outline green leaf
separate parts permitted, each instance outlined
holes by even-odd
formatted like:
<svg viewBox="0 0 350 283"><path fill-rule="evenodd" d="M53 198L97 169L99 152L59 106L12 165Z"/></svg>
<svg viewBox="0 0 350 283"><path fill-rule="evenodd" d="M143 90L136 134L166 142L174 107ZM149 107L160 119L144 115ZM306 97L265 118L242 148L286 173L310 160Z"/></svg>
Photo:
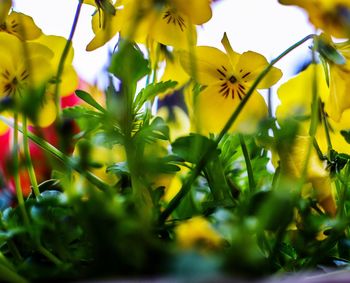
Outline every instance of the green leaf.
<svg viewBox="0 0 350 283"><path fill-rule="evenodd" d="M75 93L76 95L87 103L95 108L100 111L104 113L107 111L97 102L96 101L90 94L82 90L76 90Z"/></svg>
<svg viewBox="0 0 350 283"><path fill-rule="evenodd" d="M129 170L127 162L120 162L118 163L117 163L107 167L106 172L109 173L111 172L112 173L119 175L119 176L124 175L128 175L130 174L130 170Z"/></svg>
<svg viewBox="0 0 350 283"><path fill-rule="evenodd" d="M138 142L143 143L143 142L147 142L149 143L154 142L158 139L163 140L169 140L169 129L167 125L162 118L158 117L156 117L151 123L150 125L146 125L142 126L140 130L135 134L134 138L136 143Z"/></svg>
<svg viewBox="0 0 350 283"><path fill-rule="evenodd" d="M198 163L202 157L207 151L210 147L214 146L214 141L207 138L198 134L193 134L183 137L176 139L172 145L172 149L175 154L182 158L186 161L193 163Z"/></svg>
<svg viewBox="0 0 350 283"><path fill-rule="evenodd" d="M126 85L130 84L134 84L150 72L148 60L145 59L142 52L140 50L136 45L128 41L121 41L117 52L113 54L109 68L109 72L110 72L125 83Z"/></svg>
<svg viewBox="0 0 350 283"><path fill-rule="evenodd" d="M102 8L102 10L109 14L114 15L116 14L116 10L112 3L111 4L109 0L95 0L96 4L98 7Z"/></svg>
<svg viewBox="0 0 350 283"><path fill-rule="evenodd" d="M169 89L174 88L177 84L177 82L169 80L170 81L156 83L154 84L150 84L141 90L137 96L135 102L135 108L136 112L140 110L140 109L146 101L152 99L156 96L163 93Z"/></svg>
<svg viewBox="0 0 350 283"><path fill-rule="evenodd" d="M63 109L63 116L67 118L75 119L86 118L100 118L103 116L98 112L93 111L81 106L73 106L75 107L70 107Z"/></svg>
<svg viewBox="0 0 350 283"><path fill-rule="evenodd" d="M348 130L341 130L340 132L341 134L344 138L346 142L350 144L350 131Z"/></svg>

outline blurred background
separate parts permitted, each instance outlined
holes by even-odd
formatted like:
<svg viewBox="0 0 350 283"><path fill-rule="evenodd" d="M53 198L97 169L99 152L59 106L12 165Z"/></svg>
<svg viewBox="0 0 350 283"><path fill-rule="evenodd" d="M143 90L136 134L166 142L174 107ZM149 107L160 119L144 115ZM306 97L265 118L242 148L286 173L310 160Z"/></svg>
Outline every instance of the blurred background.
<svg viewBox="0 0 350 283"><path fill-rule="evenodd" d="M252 50L261 53L270 61L288 47L310 33L314 32L313 28L309 25L306 13L300 9L290 6L281 6L277 0L218 0L213 5L213 18L198 29L198 45L208 45L223 49L220 42L224 32L226 32L234 49L240 53L248 50ZM103 76L108 57L108 51L113 48L118 38L116 38L103 47L91 52L85 52L86 44L94 37L91 28L91 16L95 9L88 5L84 5L81 14L73 42L75 52L74 65L81 78L91 83L96 83L102 87L107 77ZM53 34L68 37L78 1L68 0L14 0L16 10L32 16L37 24L45 34ZM309 44L304 44L281 61L276 66L282 69L284 76L274 88L275 89L293 75L303 63L309 59Z"/></svg>

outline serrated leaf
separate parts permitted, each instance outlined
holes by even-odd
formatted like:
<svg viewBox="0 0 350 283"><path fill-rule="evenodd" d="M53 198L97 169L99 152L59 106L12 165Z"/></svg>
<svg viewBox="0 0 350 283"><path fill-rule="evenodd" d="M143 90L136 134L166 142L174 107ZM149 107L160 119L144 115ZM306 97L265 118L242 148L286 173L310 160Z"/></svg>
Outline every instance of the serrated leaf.
<svg viewBox="0 0 350 283"><path fill-rule="evenodd" d="M145 142L143 141L149 142L153 142L158 139L163 140L169 140L169 129L167 125L162 118L158 117L156 117L151 123L150 125L142 126L140 130L136 133L134 137L136 142L140 141Z"/></svg>
<svg viewBox="0 0 350 283"><path fill-rule="evenodd" d="M170 81L155 83L157 84L150 84L146 87L141 90L137 96L135 102L135 108L136 112L140 110L140 109L147 100L151 100L152 99L158 95L163 93L169 89L173 88L178 84L176 83L178 82L169 80Z"/></svg>
<svg viewBox="0 0 350 283"><path fill-rule="evenodd" d="M63 109L63 116L67 118L76 119L84 118L89 117L95 117L93 118L101 117L101 114L97 112L89 110L84 107L80 106L73 106L75 107L70 107Z"/></svg>
<svg viewBox="0 0 350 283"><path fill-rule="evenodd" d="M117 163L107 167L106 172L109 173L113 173L119 175L129 175L130 173L127 162L121 162Z"/></svg>
<svg viewBox="0 0 350 283"><path fill-rule="evenodd" d="M90 105L103 113L107 112L106 111L90 94L82 90L76 90L75 93L77 96Z"/></svg>

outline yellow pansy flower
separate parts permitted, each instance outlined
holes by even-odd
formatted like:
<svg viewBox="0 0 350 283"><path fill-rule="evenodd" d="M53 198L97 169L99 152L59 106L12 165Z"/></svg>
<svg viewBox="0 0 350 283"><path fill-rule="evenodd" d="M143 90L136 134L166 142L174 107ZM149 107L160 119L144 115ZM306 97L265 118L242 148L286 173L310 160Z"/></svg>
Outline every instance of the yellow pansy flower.
<svg viewBox="0 0 350 283"><path fill-rule="evenodd" d="M350 33L350 23L348 18L348 14L350 11L350 0L279 0L280 4L291 5L296 5L306 10L309 16L309 20L314 26L323 30L329 34L336 37L342 38L349 37Z"/></svg>
<svg viewBox="0 0 350 283"><path fill-rule="evenodd" d="M97 10L94 14L92 18L92 29L95 35L93 39L89 42L86 48L87 51L91 51L96 49L102 46L115 36L121 29L121 25L123 20L120 14L120 6L122 3L122 1L117 1L113 4L110 0L97 0L99 1L92 0L89 1L84 1L84 3L96 6Z"/></svg>
<svg viewBox="0 0 350 283"><path fill-rule="evenodd" d="M77 89L79 83L79 79L77 74L72 64L74 53L73 47L71 47L64 63L64 66L60 81L59 95L64 96L70 95L72 93ZM57 71L62 54L67 41L64 37L52 35L43 35L36 39L35 41L49 48L53 53L53 55L50 62L55 73ZM49 94L54 92L54 85L52 84L48 90Z"/></svg>
<svg viewBox="0 0 350 283"><path fill-rule="evenodd" d="M278 96L281 102L276 111L276 116L279 123L282 127L286 119L295 119L299 126L297 135L292 143L287 147L277 147L277 151L282 175L296 182L300 178L305 167L306 157L311 140L311 138L308 133L310 125L311 108L314 79L316 78L317 94L321 101L327 101L329 94L329 89L326 82L325 74L321 65L311 64L308 68L300 73L296 76L280 86L278 90ZM325 162L320 159L315 149L312 149L306 173L306 184L311 184L319 204L323 207L325 211L333 215L337 212L333 193L334 189ZM346 142L340 133L339 128L341 124L335 123L328 119L330 128L329 132L332 143L333 149L340 152L344 152L350 146L346 146ZM326 154L328 147L324 126L320 121L315 137L322 152Z"/></svg>
<svg viewBox="0 0 350 283"><path fill-rule="evenodd" d="M15 36L7 33L0 33L0 98L3 99L6 97L12 98L15 102L23 98L23 95L30 95L29 89L35 90L46 84L53 75L53 71L50 63L53 53L45 46L38 43L30 42L24 43ZM55 111L51 111L54 106L54 102L48 97L42 97L43 101L38 117L38 124L43 127L48 126L55 118ZM6 129L5 125L1 122L0 131ZM6 113L1 114L6 115Z"/></svg>
<svg viewBox="0 0 350 283"><path fill-rule="evenodd" d="M227 53L225 53L216 48L205 46L195 47L193 55L184 51L181 57L181 62L185 70L188 74L196 79L198 83L205 87L194 100L194 103L189 106L198 131L202 133L217 133L221 131L227 121L239 104L260 73L269 65L264 56L252 51L248 51L240 54L233 50L225 35L222 41ZM244 132L252 132L256 127L258 122L262 119L267 116L267 106L264 99L257 90L254 92L235 122L230 129L232 131L236 130ZM274 66L257 87L259 89L269 88L281 78L282 72ZM195 73L193 73L193 66L192 61L195 61Z"/></svg>
<svg viewBox="0 0 350 283"><path fill-rule="evenodd" d="M124 19L121 35L127 38L133 38L136 42L145 43L148 38L160 43L178 48L187 48L190 44L195 45L196 41L196 31L195 26L203 24L211 18L212 14L209 0L172 0L166 1L162 4L156 3L156 1L126 0L122 14Z"/></svg>
<svg viewBox="0 0 350 283"><path fill-rule="evenodd" d="M315 149L313 147L308 161L305 184L305 189L307 189L307 185L311 184L314 190L313 191L318 202L325 211L331 215L336 215L336 207L331 180L329 173L326 169L326 165L319 157ZM311 139L311 137L298 135L288 147L282 146L277 146L277 152L279 157L280 177L286 179L289 184L294 184L296 185L302 176Z"/></svg>
<svg viewBox="0 0 350 283"><path fill-rule="evenodd" d="M163 118L166 122L169 127L170 133L170 141L174 141L178 138L185 135L189 134L190 128L190 123L189 119L187 115L183 109L177 106L163 106L157 110L157 116L159 116Z"/></svg>
<svg viewBox="0 0 350 283"><path fill-rule="evenodd" d="M113 173L109 173L106 171L107 167L116 163L126 161L126 155L123 147L119 145L115 145L111 148L106 147L102 145L96 144L91 144L88 152L81 152L81 148L79 144L86 142L85 140L80 140L74 150L73 156L84 159L93 167L87 168L91 172L106 183L112 186L116 184L119 178ZM80 174L76 174L77 177Z"/></svg>
<svg viewBox="0 0 350 283"><path fill-rule="evenodd" d="M342 119L342 115L345 110L350 108L350 101L348 98L348 90L350 86L350 81L349 77L350 71L350 41L334 43L330 37L324 34L323 33L320 37L321 40L331 48L335 48L334 52L338 52L339 56L344 56L341 59L343 64L338 64L332 61L325 56L324 58L326 62L328 67L325 71L328 72L329 78L329 82L330 94L326 102L325 109L327 113L334 121L338 122Z"/></svg>
<svg viewBox="0 0 350 283"><path fill-rule="evenodd" d="M325 73L321 64L312 64L303 71L280 86L277 92L281 103L276 110L276 117L280 125L282 125L286 119L295 119L298 123L298 135L307 136L309 131L311 110L313 82L314 76L316 72L317 95L321 100L327 115L330 113L326 111L331 108L329 107L331 93L326 81ZM340 132L342 130L347 130L349 126L348 122L350 118L350 109L347 109L343 114L340 120L336 121L328 118L329 132L333 149L338 152L350 154L350 148ZM324 154L327 152L327 143L324 126L321 122L316 133L316 138L320 148Z"/></svg>
<svg viewBox="0 0 350 283"><path fill-rule="evenodd" d="M199 249L199 251L206 251L219 248L223 243L223 239L221 235L212 227L208 220L201 216L196 216L188 220L180 223L175 229L176 238L180 248L185 249Z"/></svg>
<svg viewBox="0 0 350 283"><path fill-rule="evenodd" d="M12 34L16 36L22 40L31 40L39 37L42 33L41 29L37 27L32 18L32 17L25 15L25 14L13 11L9 15L9 12L12 6L12 1L8 0L0 1L0 31L6 32Z"/></svg>

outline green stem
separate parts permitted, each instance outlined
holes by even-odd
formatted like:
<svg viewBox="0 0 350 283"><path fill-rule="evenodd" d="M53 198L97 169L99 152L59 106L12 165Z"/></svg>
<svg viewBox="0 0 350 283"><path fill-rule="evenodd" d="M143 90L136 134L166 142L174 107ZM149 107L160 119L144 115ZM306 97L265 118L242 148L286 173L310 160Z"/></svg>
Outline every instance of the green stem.
<svg viewBox="0 0 350 283"><path fill-rule="evenodd" d="M38 243L37 246L38 251L47 258L53 263L56 265L61 265L62 263L63 262L59 259L48 250L47 249L43 247L41 243Z"/></svg>
<svg viewBox="0 0 350 283"><path fill-rule="evenodd" d="M239 115L251 96L258 85L276 63L292 51L310 39L313 39L316 35L312 34L305 37L304 38L288 48L273 60L271 62L259 75L256 79L253 84L248 91L225 125L213 144L208 149L189 176L187 180L182 187L176 196L171 200L169 204L161 214L159 218L159 223L162 224L170 215L176 208L184 197L190 190L192 184L200 174L205 166L209 156L212 150L215 150L220 141L230 128Z"/></svg>
<svg viewBox="0 0 350 283"><path fill-rule="evenodd" d="M254 191L256 187L256 183L255 183L253 171L252 167L248 150L244 139L243 135L239 134L240 142L243 154L245 160L248 177L249 184L249 188L250 192L252 192Z"/></svg>
<svg viewBox="0 0 350 283"><path fill-rule="evenodd" d="M6 266L0 263L0 276L1 280L4 280L4 282L17 283L27 283L30 281L28 281L12 270L10 269Z"/></svg>
<svg viewBox="0 0 350 283"><path fill-rule="evenodd" d="M26 117L23 117L23 126L22 124L23 130L23 140L24 152L30 180L33 190L34 194L36 198L40 197L40 193L33 165L31 157L28 139L27 119Z"/></svg>
<svg viewBox="0 0 350 283"><path fill-rule="evenodd" d="M319 105L319 107L321 111L322 119L324 127L327 143L328 150L328 155L329 155L331 150L333 149L332 144L330 136L328 120L327 119L326 114L322 105ZM321 100L320 103L318 104L321 104Z"/></svg>
<svg viewBox="0 0 350 283"><path fill-rule="evenodd" d="M104 191L108 190L111 187L92 173L81 168L75 163L73 159L67 156L59 150L49 143L41 138L30 132L28 132L27 135L29 139L30 139L44 150L46 151L55 157L68 167L76 171L84 176L91 183L100 189ZM0 120L7 124L9 126L14 128L15 126L13 122L6 118L0 115ZM22 128L17 125L17 131L23 132Z"/></svg>
<svg viewBox="0 0 350 283"><path fill-rule="evenodd" d="M54 98L56 103L56 109L57 119L59 119L60 115L61 108L60 103L60 97L59 93L60 89L61 77L64 69L64 65L72 44L72 40L75 32L79 17L82 5L84 1L83 0L79 0L79 2L76 10L75 15L71 29L68 40L67 41L63 50L59 63L55 79L56 79L54 94Z"/></svg>
<svg viewBox="0 0 350 283"><path fill-rule="evenodd" d="M14 180L17 199L19 208L22 214L23 220L26 226L29 226L29 220L25 206L23 194L20 180L19 167L19 156L18 135L19 130L18 121L18 113L15 112L14 117L14 123L13 144L13 151L14 173Z"/></svg>

